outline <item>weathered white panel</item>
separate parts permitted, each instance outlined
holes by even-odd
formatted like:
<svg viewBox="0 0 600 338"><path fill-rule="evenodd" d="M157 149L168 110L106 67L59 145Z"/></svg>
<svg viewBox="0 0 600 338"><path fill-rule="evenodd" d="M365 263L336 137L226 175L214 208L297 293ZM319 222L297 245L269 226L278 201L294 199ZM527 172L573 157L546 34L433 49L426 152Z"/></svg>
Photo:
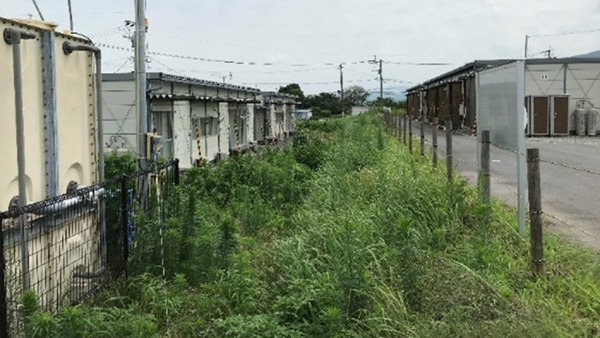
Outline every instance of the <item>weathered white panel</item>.
<svg viewBox="0 0 600 338"><path fill-rule="evenodd" d="M255 106L252 102L252 104L246 104L247 108L246 125L247 134L246 145L247 143L256 141L255 137L254 126L254 110Z"/></svg>
<svg viewBox="0 0 600 338"><path fill-rule="evenodd" d="M42 93L41 45L39 40L23 40L21 44L23 96L23 106L25 141L25 157L27 181L27 197L29 201L38 201L45 198L44 143L44 127ZM2 145L0 152L1 157L0 166L0 210L6 210L11 197L18 195L17 170L16 128L15 115L15 95L13 83L13 68L12 45L8 45L2 40L0 44L0 122L2 126L2 133L0 133L0 141ZM8 23L0 20L0 31L12 26ZM20 28L31 32L39 36L39 31L21 27Z"/></svg>
<svg viewBox="0 0 600 338"><path fill-rule="evenodd" d="M218 104L218 108L219 114L218 113L219 123L219 134L220 140L219 138L218 152L222 154L228 154L228 150L230 149L229 139L230 125L228 109L228 102L222 102Z"/></svg>
<svg viewBox="0 0 600 338"><path fill-rule="evenodd" d="M176 95L189 95L190 93L190 89L188 84L178 83L174 83L172 84L173 88L173 94Z"/></svg>
<svg viewBox="0 0 600 338"><path fill-rule="evenodd" d="M65 55L62 51L62 44L67 39L56 37L55 45L56 67L56 74L59 147L59 189L65 193L67 185L72 180L82 184L90 184L96 181L96 148L95 128L96 124L94 108L94 79L92 71L94 62L92 53L80 51ZM72 41L76 46L81 43Z"/></svg>
<svg viewBox="0 0 600 338"><path fill-rule="evenodd" d="M190 102L185 100L175 101L173 105L174 109L173 126L174 130L173 134L174 138L174 158L178 158L180 161L180 167L184 169L192 167L192 138L190 112Z"/></svg>
<svg viewBox="0 0 600 338"><path fill-rule="evenodd" d="M526 91L526 95L531 96L545 96L563 94L564 88L564 76L563 65L559 64L549 64L545 65L527 65L525 73Z"/></svg>

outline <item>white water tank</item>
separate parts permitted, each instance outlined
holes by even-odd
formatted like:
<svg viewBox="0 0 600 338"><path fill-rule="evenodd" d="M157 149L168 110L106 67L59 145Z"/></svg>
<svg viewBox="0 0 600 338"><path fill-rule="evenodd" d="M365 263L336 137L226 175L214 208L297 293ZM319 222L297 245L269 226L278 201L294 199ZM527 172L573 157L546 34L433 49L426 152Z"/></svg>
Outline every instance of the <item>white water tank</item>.
<svg viewBox="0 0 600 338"><path fill-rule="evenodd" d="M587 135L590 136L596 136L597 127L596 129L596 127L598 115L598 111L594 109L588 109L586 113L587 131Z"/></svg>
<svg viewBox="0 0 600 338"><path fill-rule="evenodd" d="M586 111L583 109L579 108L574 111L575 124L576 128L576 135L579 136L585 136L586 130Z"/></svg>

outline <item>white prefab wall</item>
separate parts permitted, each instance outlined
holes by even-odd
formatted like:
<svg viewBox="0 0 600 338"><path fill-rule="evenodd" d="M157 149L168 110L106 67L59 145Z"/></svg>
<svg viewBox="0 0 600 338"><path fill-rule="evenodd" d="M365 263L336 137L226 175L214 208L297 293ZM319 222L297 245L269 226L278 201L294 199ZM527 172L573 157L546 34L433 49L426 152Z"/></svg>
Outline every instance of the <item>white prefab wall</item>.
<svg viewBox="0 0 600 338"><path fill-rule="evenodd" d="M246 118L245 120L247 133L246 134L247 138L246 140L246 144L250 144L252 142L256 141L254 128L255 112L255 104L253 103L251 104L247 104L246 107L247 111Z"/></svg>
<svg viewBox="0 0 600 338"><path fill-rule="evenodd" d="M596 107L600 107L600 64L596 63L568 63L563 64L531 64L527 65L525 74L526 86L526 96L544 96L567 95L569 98L569 130L574 131L575 129L574 116L573 112L577 107L578 102L583 100L587 103L585 107L592 105Z"/></svg>
<svg viewBox="0 0 600 338"><path fill-rule="evenodd" d="M206 159L210 161L214 160L217 156L219 152L219 134L220 130L219 123L219 104L212 102L206 102L206 118L216 119L216 129L211 135L207 135L205 139L203 153Z"/></svg>
<svg viewBox="0 0 600 338"><path fill-rule="evenodd" d="M224 158L228 156L229 150L229 140L230 126L228 106L228 102L220 102L218 105L219 127L219 141L218 150L220 155Z"/></svg>
<svg viewBox="0 0 600 338"><path fill-rule="evenodd" d="M192 159L191 123L190 108L190 102L186 100L179 100L173 102L173 126L174 130L173 134L174 140L174 158L179 159L180 163L179 164L181 169L191 168L193 164Z"/></svg>
<svg viewBox="0 0 600 338"><path fill-rule="evenodd" d="M104 139L103 146L105 152L124 150L136 152L138 143L136 138L137 128L137 118L135 98L135 85L134 81L103 81L103 111Z"/></svg>

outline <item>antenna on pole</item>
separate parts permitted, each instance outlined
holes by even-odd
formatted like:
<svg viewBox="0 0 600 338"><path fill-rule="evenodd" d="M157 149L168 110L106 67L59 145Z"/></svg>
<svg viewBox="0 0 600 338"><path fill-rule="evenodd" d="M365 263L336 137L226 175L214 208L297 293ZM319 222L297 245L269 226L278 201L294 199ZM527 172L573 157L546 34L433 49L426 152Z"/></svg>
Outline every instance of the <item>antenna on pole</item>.
<svg viewBox="0 0 600 338"><path fill-rule="evenodd" d="M72 9L71 0L68 0L68 8L70 24L70 28L71 32L74 30L73 26L73 22ZM35 4L35 1L34 2Z"/></svg>
<svg viewBox="0 0 600 338"><path fill-rule="evenodd" d="M32 0L32 1L39 16L42 21L46 21L45 20L37 3L36 0Z"/></svg>

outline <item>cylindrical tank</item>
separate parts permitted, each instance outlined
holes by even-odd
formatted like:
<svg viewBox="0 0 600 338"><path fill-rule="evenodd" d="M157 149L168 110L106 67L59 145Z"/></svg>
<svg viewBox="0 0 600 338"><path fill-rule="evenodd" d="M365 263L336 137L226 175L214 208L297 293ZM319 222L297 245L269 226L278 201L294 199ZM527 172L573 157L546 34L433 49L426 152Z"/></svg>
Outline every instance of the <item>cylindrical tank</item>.
<svg viewBox="0 0 600 338"><path fill-rule="evenodd" d="M596 136L596 132L597 130L596 125L597 123L598 111L594 109L588 109L586 113L587 131L587 135L590 136Z"/></svg>
<svg viewBox="0 0 600 338"><path fill-rule="evenodd" d="M583 109L579 108L575 110L574 114L576 130L576 135L579 136L585 136L586 130L586 111Z"/></svg>

